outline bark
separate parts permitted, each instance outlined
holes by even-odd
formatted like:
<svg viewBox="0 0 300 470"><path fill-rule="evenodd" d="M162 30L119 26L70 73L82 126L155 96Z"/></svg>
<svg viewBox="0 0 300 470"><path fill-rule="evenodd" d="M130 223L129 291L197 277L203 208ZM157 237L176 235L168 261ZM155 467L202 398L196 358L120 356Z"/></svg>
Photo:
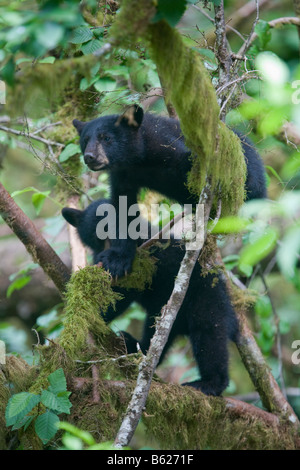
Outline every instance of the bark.
<svg viewBox="0 0 300 470"><path fill-rule="evenodd" d="M70 277L70 271L57 255L50 245L49 245L38 231L33 223L16 204L2 184L0 184L0 213L4 220L23 244L32 257L34 261L40 265L48 276L50 277L62 295L64 293L66 285Z"/></svg>
<svg viewBox="0 0 300 470"><path fill-rule="evenodd" d="M76 228L71 225L72 224L67 224L69 236L70 247L71 251L72 265L72 270L73 272L85 267L87 265L86 258L86 250L78 236ZM68 201L68 207L78 209L79 196L71 196Z"/></svg>

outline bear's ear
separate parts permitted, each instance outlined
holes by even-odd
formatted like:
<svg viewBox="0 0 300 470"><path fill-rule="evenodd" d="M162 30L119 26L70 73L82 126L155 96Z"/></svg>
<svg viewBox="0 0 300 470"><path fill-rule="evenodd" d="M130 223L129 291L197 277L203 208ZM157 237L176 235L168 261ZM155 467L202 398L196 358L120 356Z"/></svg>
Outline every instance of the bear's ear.
<svg viewBox="0 0 300 470"><path fill-rule="evenodd" d="M66 221L70 224L75 227L78 227L82 220L83 215L84 211L83 211L76 209L66 207L62 209L62 214Z"/></svg>
<svg viewBox="0 0 300 470"><path fill-rule="evenodd" d="M76 128L79 135L81 134L82 130L86 123L80 121L76 119L74 119L72 123L73 123L74 127Z"/></svg>
<svg viewBox="0 0 300 470"><path fill-rule="evenodd" d="M139 106L137 105L133 105L124 112L119 118L116 123L117 126L121 123L126 124L132 127L139 128L143 120L144 113L143 109Z"/></svg>

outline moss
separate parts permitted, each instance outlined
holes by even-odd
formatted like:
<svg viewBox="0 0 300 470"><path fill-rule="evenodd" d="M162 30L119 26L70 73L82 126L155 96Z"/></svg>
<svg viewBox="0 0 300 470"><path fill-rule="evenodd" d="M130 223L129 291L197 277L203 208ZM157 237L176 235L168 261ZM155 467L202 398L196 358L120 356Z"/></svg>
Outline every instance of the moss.
<svg viewBox="0 0 300 470"><path fill-rule="evenodd" d="M3 372L0 369L0 450L4 450L8 447L6 445L7 431L8 431L6 427L5 412L6 406L10 397L10 391L8 385L7 380Z"/></svg>
<svg viewBox="0 0 300 470"><path fill-rule="evenodd" d="M268 450L275 449L295 449L297 444L296 435L289 429L282 428L264 423L259 417L249 413L237 414L236 420L232 410L229 414L229 406L224 398L206 397L200 392L188 387L183 387L172 385L161 385L156 383L151 387L147 402L146 411L143 417L143 421L149 434L154 436L160 443L162 449L191 449L241 450L250 449Z"/></svg>
<svg viewBox="0 0 300 470"><path fill-rule="evenodd" d="M84 183L81 177L83 166L81 162L80 154L76 154L61 164L63 171L56 174L57 178L55 188L55 192L57 199L60 203L64 205L68 204L69 198L75 195L79 195L84 189Z"/></svg>
<svg viewBox="0 0 300 470"><path fill-rule="evenodd" d="M70 357L75 357L75 354L83 348L89 331L98 337L102 337L103 341L109 335L110 331L101 317L100 313L104 314L110 305L115 305L115 302L120 298L120 294L113 291L111 287L111 278L108 272L97 266L89 266L80 270L73 274L70 281L67 285L64 329L60 337L60 345Z"/></svg>
<svg viewBox="0 0 300 470"><path fill-rule="evenodd" d="M149 250L143 250L139 249L134 259L132 267L132 272L128 275L118 280L116 284L120 287L128 289L136 289L142 291L146 289L151 287L152 282L152 278L156 270L156 263L157 259L150 255Z"/></svg>
<svg viewBox="0 0 300 470"><path fill-rule="evenodd" d="M69 88L74 80L78 80L78 76L85 77L89 77L91 67L96 63L98 59L91 55L57 61L53 64L41 64L37 63L32 65L24 64L17 77L15 86L13 92L8 94L8 103L11 113L18 115L26 112L29 116L34 117L44 116L45 109L53 111L62 100L62 91ZM74 95L73 99L77 99Z"/></svg>
<svg viewBox="0 0 300 470"><path fill-rule="evenodd" d="M6 363L6 376L8 380L13 386L14 393L19 393L28 390L33 381L38 375L38 369L35 367L31 367L25 360L20 357L12 356L8 356Z"/></svg>
<svg viewBox="0 0 300 470"><path fill-rule="evenodd" d="M246 173L246 167L240 142L237 136L219 120L219 108L214 90L211 83L211 79L198 54L193 50L185 46L179 33L164 22L150 26L151 33L152 33L150 46L152 50L152 56L157 65L158 71L167 89L167 99L172 102L180 119L182 129L187 145L192 150L192 169L188 177L188 187L190 192L198 196L203 188L208 177L216 197L222 199L222 215L235 214L244 201L245 194L244 188Z"/></svg>
<svg viewBox="0 0 300 470"><path fill-rule="evenodd" d="M188 187L190 192L198 197L205 184L206 178L210 180L216 199L222 198L222 215L235 214L244 201L244 186L246 175L246 167L240 142L236 135L219 120L219 108L215 92L208 72L205 68L198 53L185 45L178 31L170 26L164 21L154 23L150 22L156 11L154 1L123 0L121 11L110 31L111 40L112 44L133 46L140 37L148 43L152 58L156 63L158 72L166 91L166 100L172 103L175 108L180 120L181 126L187 145L192 150L192 169L188 177Z"/></svg>
<svg viewBox="0 0 300 470"><path fill-rule="evenodd" d="M122 418L125 412L130 399L130 395L134 387L134 382L122 383L117 387L115 381L111 386L108 380L100 383L98 388L100 397L99 402L95 403L92 399L92 383L85 387L85 391L81 390L72 395L73 408L76 408L76 413L72 415L72 423L82 429L90 431L98 442L110 440L114 440L122 421Z"/></svg>
<svg viewBox="0 0 300 470"><path fill-rule="evenodd" d="M233 284L232 284L230 289L230 293L233 305L236 311L246 313L250 307L254 305L257 299L259 294L255 291L250 289L247 289L243 290Z"/></svg>
<svg viewBox="0 0 300 470"><path fill-rule="evenodd" d="M117 45L120 43L125 46L133 47L134 48L139 38L145 36L147 33L149 19L153 17L156 11L155 5L155 1L127 0L123 0L121 4L121 9L115 21L111 27L109 35L112 43Z"/></svg>

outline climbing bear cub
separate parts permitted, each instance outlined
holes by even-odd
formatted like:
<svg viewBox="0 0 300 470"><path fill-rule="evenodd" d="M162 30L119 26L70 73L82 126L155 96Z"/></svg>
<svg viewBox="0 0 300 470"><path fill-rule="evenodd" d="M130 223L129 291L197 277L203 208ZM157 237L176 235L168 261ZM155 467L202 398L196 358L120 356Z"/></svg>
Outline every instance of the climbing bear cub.
<svg viewBox="0 0 300 470"><path fill-rule="evenodd" d="M202 276L201 267L198 261L194 268L187 293L171 331L169 338L162 355L161 360L176 336L181 335L188 335L192 345L193 353L201 375L201 379L187 384L196 388L209 395L220 395L228 384L228 353L227 346L228 338L236 342L238 334L237 322L224 281L221 276L210 274ZM145 309L147 314L142 338L139 343L143 352L147 351L154 332L155 318L160 315L161 308L166 304L172 292L174 285L174 281L185 253L184 244L172 237L170 243L166 248L160 249L154 246L154 255L157 260L157 270L153 277L151 288L141 291L133 289L128 290L115 287L113 288L124 296L116 305L116 310L109 308L104 317L106 322L110 322L115 318L123 313L133 301L137 302ZM98 263L99 255L104 249L104 240L99 239L96 234L97 223L105 216L97 216L96 211L99 205L110 201L100 200L92 203L83 211L64 207L62 213L67 222L76 227L80 238L93 252L94 262ZM136 352L136 341L129 333L124 333L128 353Z"/></svg>
<svg viewBox="0 0 300 470"><path fill-rule="evenodd" d="M144 115L143 110L137 106L132 106L129 111L123 115L111 115L98 118L86 123L81 122L75 119L73 123L80 136L80 144L85 162L92 171L109 170L111 190L110 197L117 213L117 221L119 217L119 196L127 196L127 207L137 203L137 196L140 188L148 188L156 191L181 204L194 204L198 203L198 198L192 197L187 188L187 176L191 168L190 150L186 148L178 120L147 113ZM136 249L136 242L128 237L117 228L117 237L111 243L111 247L98 255L97 260L114 276L120 277L130 270ZM263 163L249 140L238 134L241 140L247 166L246 194L248 199L261 198L266 197L266 190ZM132 220L128 216L128 224Z"/></svg>

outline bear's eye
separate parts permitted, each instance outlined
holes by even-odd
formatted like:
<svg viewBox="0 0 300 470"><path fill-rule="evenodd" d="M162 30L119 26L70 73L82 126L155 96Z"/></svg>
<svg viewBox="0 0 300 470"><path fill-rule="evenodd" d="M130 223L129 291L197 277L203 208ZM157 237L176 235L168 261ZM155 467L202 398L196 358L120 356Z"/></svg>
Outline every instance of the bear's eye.
<svg viewBox="0 0 300 470"><path fill-rule="evenodd" d="M102 141L108 142L110 141L110 137L107 135L103 134L99 134L98 136L99 140L104 140Z"/></svg>

